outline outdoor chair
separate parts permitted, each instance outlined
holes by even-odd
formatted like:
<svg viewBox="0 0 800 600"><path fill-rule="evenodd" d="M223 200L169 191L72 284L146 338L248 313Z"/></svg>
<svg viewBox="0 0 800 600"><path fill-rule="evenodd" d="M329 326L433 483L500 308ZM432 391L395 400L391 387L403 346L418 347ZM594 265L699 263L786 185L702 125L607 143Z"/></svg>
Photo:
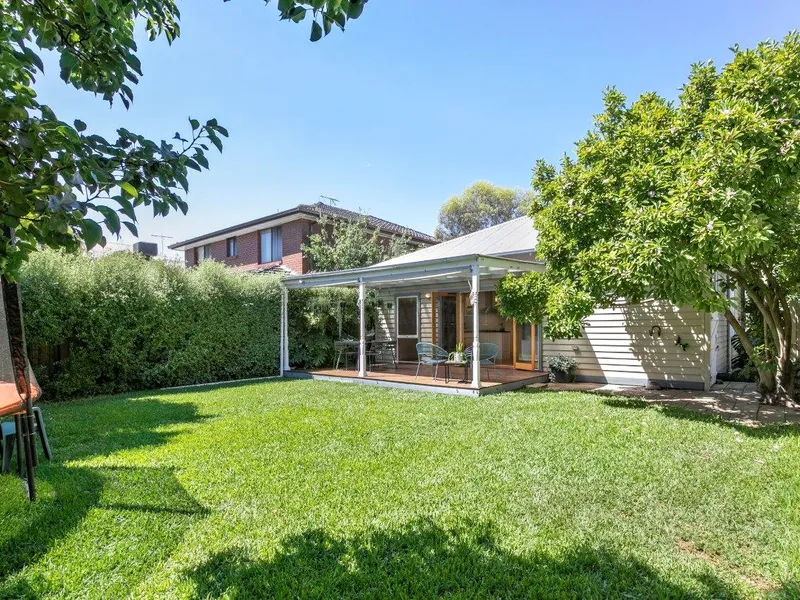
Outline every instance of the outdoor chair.
<svg viewBox="0 0 800 600"><path fill-rule="evenodd" d="M480 343L480 365L490 367L495 371L495 379L497 379L496 369L497 371L496 362L499 352L499 345L492 343ZM465 349L465 358L471 369L473 362L473 346L470 346Z"/></svg>
<svg viewBox="0 0 800 600"><path fill-rule="evenodd" d="M11 459L14 449L16 438L16 427L14 421L0 423L0 456L2 456L2 465L0 473L7 473L10 471ZM44 454L47 460L52 460L52 455L43 420L41 408L34 406L35 428L38 433Z"/></svg>
<svg viewBox="0 0 800 600"><path fill-rule="evenodd" d="M442 348L434 344L428 343L416 343L416 349L418 356L418 364L415 376L415 380L418 375L421 366L425 365L434 367L434 380L437 378L439 365L444 364L448 359L449 353Z"/></svg>
<svg viewBox="0 0 800 600"><path fill-rule="evenodd" d="M352 338L345 337L334 341L334 347L336 356L334 369L339 369L343 358L345 371L347 370L349 365L349 359L352 358L356 363L358 354L358 341Z"/></svg>
<svg viewBox="0 0 800 600"><path fill-rule="evenodd" d="M35 500L36 494L34 471L38 461L34 439L35 423L33 404L41 395L41 390L34 376L27 357L22 316L22 312L19 285L11 282L4 276L0 276L0 418L13 417L18 474L23 478L23 486L30 500ZM25 459L25 469L22 463L23 451Z"/></svg>

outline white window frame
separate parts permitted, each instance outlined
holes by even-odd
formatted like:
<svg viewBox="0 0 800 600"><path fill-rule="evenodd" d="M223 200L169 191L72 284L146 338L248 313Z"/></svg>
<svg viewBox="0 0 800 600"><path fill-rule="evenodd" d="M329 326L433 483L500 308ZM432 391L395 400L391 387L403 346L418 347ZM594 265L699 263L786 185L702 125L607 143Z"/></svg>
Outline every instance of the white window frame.
<svg viewBox="0 0 800 600"><path fill-rule="evenodd" d="M273 230L274 229L270 228L259 231L259 264L264 264L269 263L274 261L275 259L272 255L272 246ZM269 239L267 246L267 248L270 257L269 260L265 260L264 251L264 245L263 241L265 235L268 235Z"/></svg>
<svg viewBox="0 0 800 600"><path fill-rule="evenodd" d="M395 331L397 339L415 339L420 340L420 330L421 326L420 309L420 299L419 295L401 295L395 297ZM416 306L416 335L407 334L401 335L399 331L400 321L400 315L399 304L401 299L414 299Z"/></svg>

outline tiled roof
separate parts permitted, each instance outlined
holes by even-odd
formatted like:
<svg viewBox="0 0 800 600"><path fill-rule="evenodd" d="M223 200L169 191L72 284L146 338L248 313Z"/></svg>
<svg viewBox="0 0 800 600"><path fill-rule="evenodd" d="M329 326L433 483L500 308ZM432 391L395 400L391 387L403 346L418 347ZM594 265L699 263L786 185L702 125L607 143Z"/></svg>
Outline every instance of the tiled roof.
<svg viewBox="0 0 800 600"><path fill-rule="evenodd" d="M427 241L431 243L438 242L434 237L410 228L370 215L366 215L320 202L309 205L299 205L297 209L314 211L333 218L352 220L356 220L362 216L366 217L369 225L374 228L386 232L394 233L400 235L406 235L418 240Z"/></svg>
<svg viewBox="0 0 800 600"><path fill-rule="evenodd" d="M297 214L318 215L322 214L334 218L354 220L362 216L360 213L329 205L321 202L311 204L304 204L257 219L217 230L192 238L171 244L169 249L182 249L186 246L195 245L211 238L217 238L223 235L236 235L239 231L260 226L267 226L272 221ZM411 236L412 241L434 244L438 241L432 236L404 226L369 215L362 215L367 218L369 226L387 233Z"/></svg>

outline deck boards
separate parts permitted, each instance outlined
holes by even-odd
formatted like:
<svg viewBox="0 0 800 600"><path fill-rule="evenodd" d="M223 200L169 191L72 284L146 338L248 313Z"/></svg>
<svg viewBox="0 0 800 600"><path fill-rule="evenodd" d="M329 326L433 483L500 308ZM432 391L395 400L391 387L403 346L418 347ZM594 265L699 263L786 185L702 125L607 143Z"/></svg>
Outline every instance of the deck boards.
<svg viewBox="0 0 800 600"><path fill-rule="evenodd" d="M327 378L339 378L357 383L395 384L391 387L414 386L423 386L431 388L431 391L439 391L452 393L461 391L475 393L469 381L463 381L464 371L463 367L453 367L451 375L455 378L445 382L443 365L439 367L438 377L434 380L432 367L423 366L418 377L415 377L417 363L400 363L394 368L382 368L369 371L366 378L359 378L356 369L346 369L323 368L293 372L300 376L305 376ZM515 388L546 379L546 373L539 371L525 371L499 365L496 369L481 368L481 393Z"/></svg>

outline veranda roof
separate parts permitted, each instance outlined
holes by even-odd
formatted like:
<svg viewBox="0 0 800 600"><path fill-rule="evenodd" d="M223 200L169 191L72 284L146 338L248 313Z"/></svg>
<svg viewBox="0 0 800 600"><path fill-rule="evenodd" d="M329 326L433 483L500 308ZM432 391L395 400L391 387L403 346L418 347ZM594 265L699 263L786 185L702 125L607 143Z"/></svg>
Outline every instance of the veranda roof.
<svg viewBox="0 0 800 600"><path fill-rule="evenodd" d="M519 273L544 270L543 263L530 260L522 260L513 256L532 255L536 244L536 232L529 217L517 219L364 268L290 276L284 277L283 282L287 288L307 288L333 286L356 286L360 283L384 287L407 285L424 281L441 283L458 280L462 282L476 264L482 277L501 277L509 273Z"/></svg>

